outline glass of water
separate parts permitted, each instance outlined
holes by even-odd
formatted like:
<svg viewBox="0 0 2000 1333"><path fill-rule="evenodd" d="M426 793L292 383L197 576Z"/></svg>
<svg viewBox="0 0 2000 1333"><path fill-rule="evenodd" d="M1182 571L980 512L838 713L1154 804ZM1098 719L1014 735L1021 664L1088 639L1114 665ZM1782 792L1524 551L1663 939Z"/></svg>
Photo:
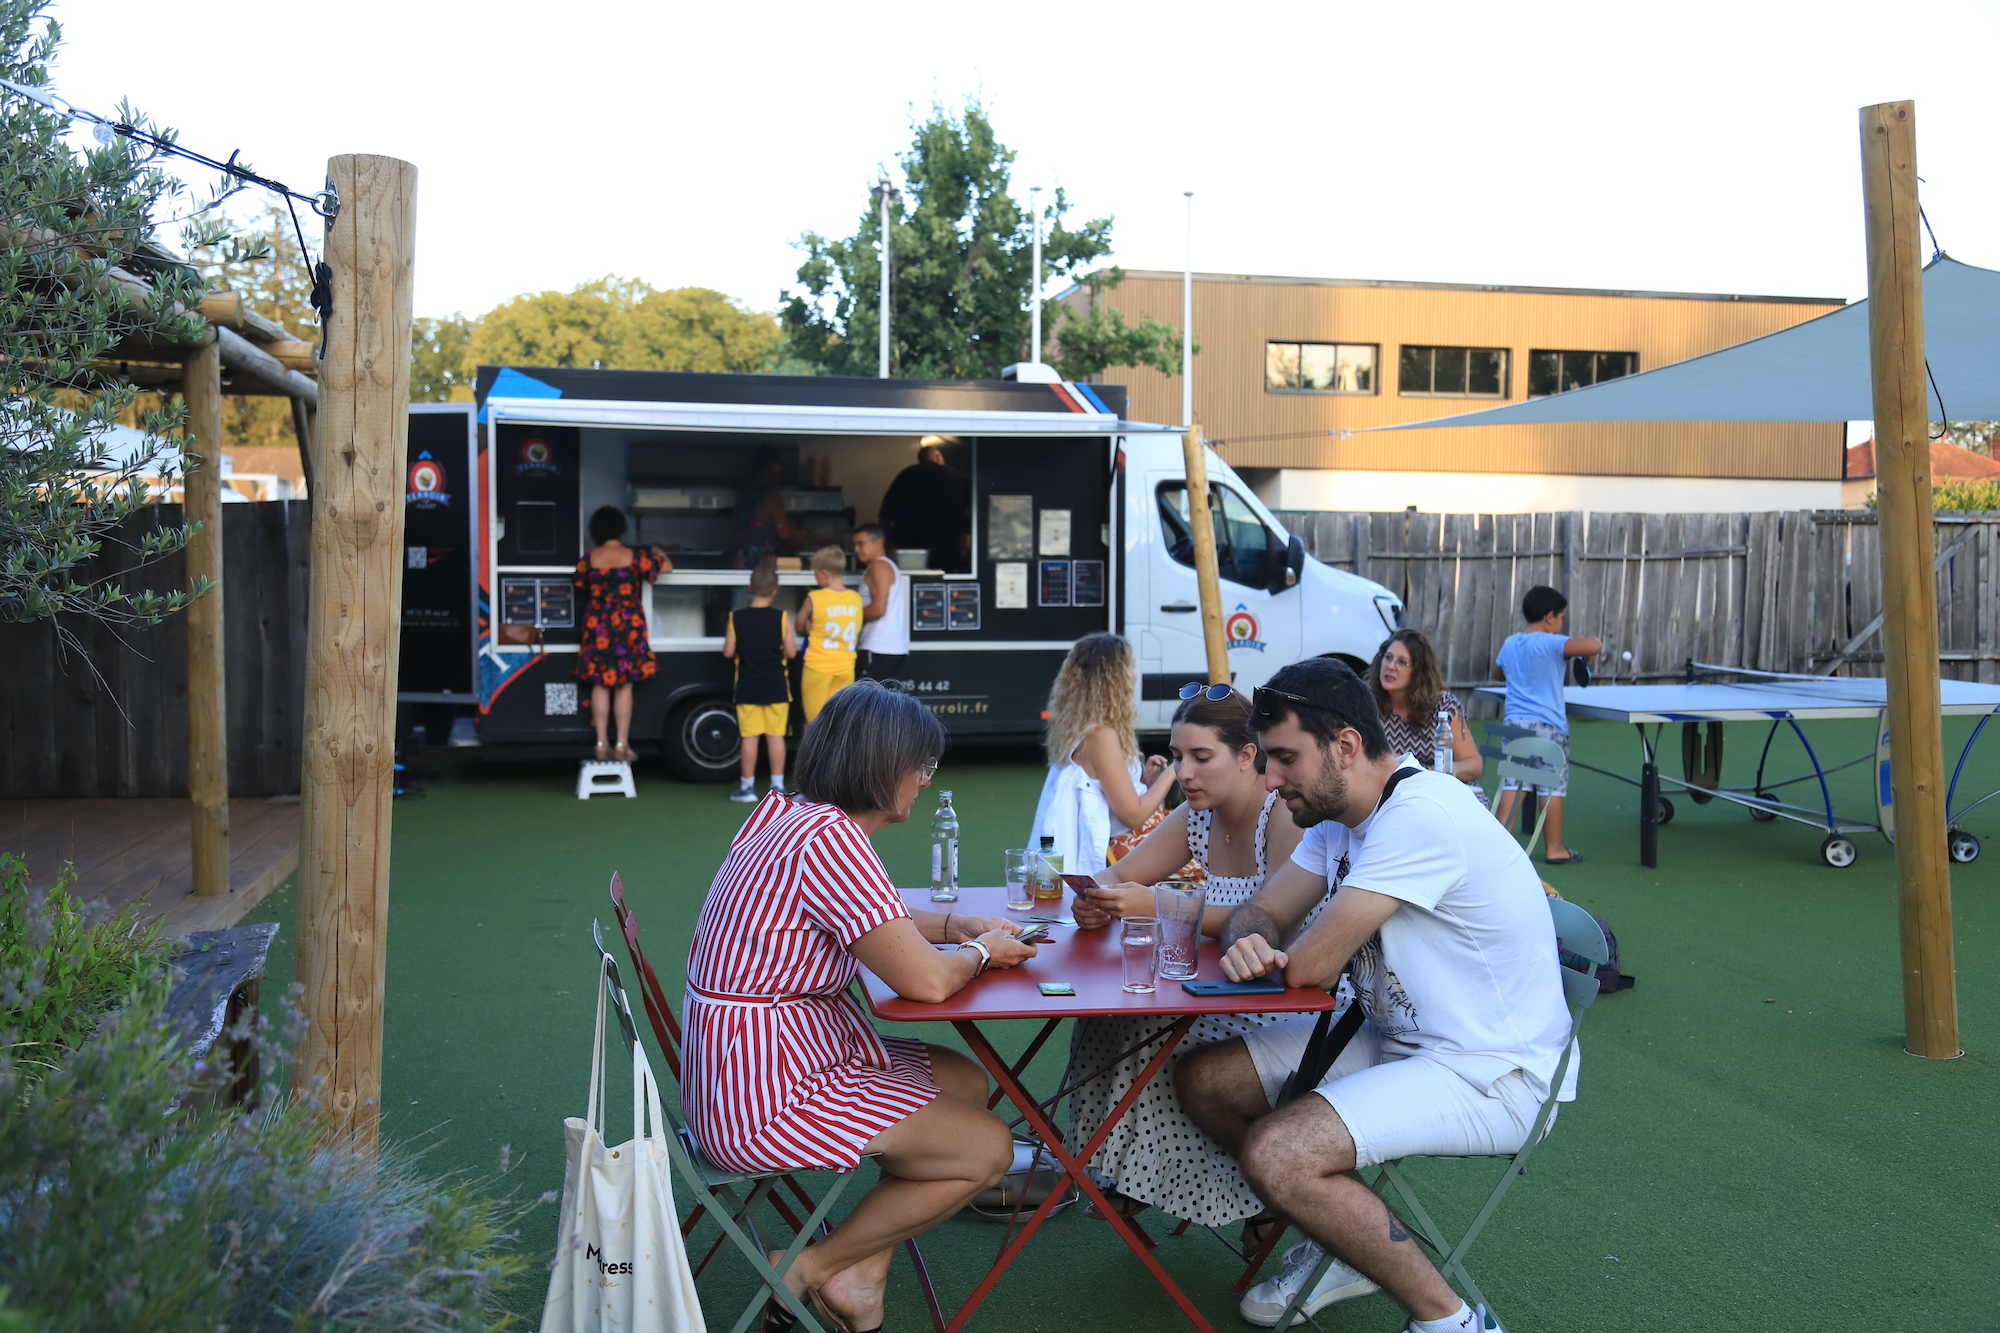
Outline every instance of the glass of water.
<svg viewBox="0 0 2000 1333"><path fill-rule="evenodd" d="M1034 905L1034 892L1030 876L1030 860L1027 848L1005 850L1005 907L1011 911L1030 911Z"/></svg>
<svg viewBox="0 0 2000 1333"><path fill-rule="evenodd" d="M1170 879L1154 888L1158 921L1158 977L1165 980L1188 980L1197 977L1199 949L1205 904L1205 886Z"/></svg>
<svg viewBox="0 0 2000 1333"><path fill-rule="evenodd" d="M1156 987L1158 925L1157 918L1128 916L1121 920L1121 936L1124 992L1137 994L1152 994Z"/></svg>

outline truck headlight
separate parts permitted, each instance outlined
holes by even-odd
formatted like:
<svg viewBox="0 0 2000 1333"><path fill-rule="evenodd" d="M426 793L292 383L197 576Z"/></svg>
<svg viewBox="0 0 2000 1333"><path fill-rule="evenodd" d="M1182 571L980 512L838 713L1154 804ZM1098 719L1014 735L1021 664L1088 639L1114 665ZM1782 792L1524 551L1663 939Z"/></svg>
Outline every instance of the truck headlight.
<svg viewBox="0 0 2000 1333"><path fill-rule="evenodd" d="M1388 632L1393 633L1405 627L1404 607L1398 599L1390 596L1379 596L1374 599L1374 605Z"/></svg>

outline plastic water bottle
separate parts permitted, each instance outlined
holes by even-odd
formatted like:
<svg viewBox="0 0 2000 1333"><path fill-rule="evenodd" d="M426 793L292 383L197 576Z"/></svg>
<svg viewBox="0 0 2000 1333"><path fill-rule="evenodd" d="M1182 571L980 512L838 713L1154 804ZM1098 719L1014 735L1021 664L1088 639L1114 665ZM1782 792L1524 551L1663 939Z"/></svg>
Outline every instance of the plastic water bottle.
<svg viewBox="0 0 2000 1333"><path fill-rule="evenodd" d="M1033 879L1035 899L1039 902L1061 903L1063 883L1060 877L1063 869L1064 857L1054 849L1054 836L1042 835L1037 853Z"/></svg>
<svg viewBox="0 0 2000 1333"><path fill-rule="evenodd" d="M955 902L958 898L959 883L958 860L958 822L952 803L952 791L942 791L932 826L931 841L931 884L930 897L933 902Z"/></svg>
<svg viewBox="0 0 2000 1333"><path fill-rule="evenodd" d="M1454 746L1450 716L1441 708L1437 715L1434 732L1433 771L1447 775L1454 774Z"/></svg>

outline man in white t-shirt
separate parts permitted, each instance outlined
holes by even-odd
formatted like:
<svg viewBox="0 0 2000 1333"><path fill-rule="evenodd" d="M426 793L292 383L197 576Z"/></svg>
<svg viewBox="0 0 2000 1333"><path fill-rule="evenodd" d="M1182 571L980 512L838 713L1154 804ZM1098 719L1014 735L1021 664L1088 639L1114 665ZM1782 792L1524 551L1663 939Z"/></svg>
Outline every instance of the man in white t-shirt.
<svg viewBox="0 0 2000 1333"><path fill-rule="evenodd" d="M1241 981L1280 972L1292 986L1332 986L1347 968L1367 1019L1318 1088L1280 1108L1277 1097L1303 1057L1315 1019L1294 1019L1189 1053L1176 1070L1176 1088L1190 1116L1233 1155L1266 1207L1294 1222L1310 1239L1288 1252L1282 1275L1252 1289L1241 1306L1246 1320L1271 1326L1312 1272L1323 1247L1337 1259L1303 1304L1305 1312L1383 1288L1409 1311L1413 1333L1473 1330L1477 1320L1389 1209L1353 1172L1407 1155L1511 1154L1524 1144L1572 1030L1558 972L1558 946L1541 883L1523 851L1462 784L1389 750L1370 690L1348 667L1327 658L1284 667L1252 696L1267 780L1307 832L1291 859L1230 916L1223 935L1225 977ZM1293 935L1331 891L1312 927ZM1576 1061L1572 1060L1563 1099L1573 1096Z"/></svg>

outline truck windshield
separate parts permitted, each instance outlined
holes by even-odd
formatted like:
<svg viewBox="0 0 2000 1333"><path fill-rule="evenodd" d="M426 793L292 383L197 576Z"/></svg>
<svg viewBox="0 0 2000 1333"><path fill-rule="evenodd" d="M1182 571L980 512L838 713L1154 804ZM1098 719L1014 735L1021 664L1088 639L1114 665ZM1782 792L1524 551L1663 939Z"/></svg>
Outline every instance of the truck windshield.
<svg viewBox="0 0 2000 1333"><path fill-rule="evenodd" d="M1265 588L1272 568L1273 544L1269 531L1243 498L1226 485L1210 483L1210 499L1220 577L1250 587ZM1171 559L1190 567L1194 565L1188 494L1185 482L1168 482L1158 487L1158 507L1164 541Z"/></svg>

